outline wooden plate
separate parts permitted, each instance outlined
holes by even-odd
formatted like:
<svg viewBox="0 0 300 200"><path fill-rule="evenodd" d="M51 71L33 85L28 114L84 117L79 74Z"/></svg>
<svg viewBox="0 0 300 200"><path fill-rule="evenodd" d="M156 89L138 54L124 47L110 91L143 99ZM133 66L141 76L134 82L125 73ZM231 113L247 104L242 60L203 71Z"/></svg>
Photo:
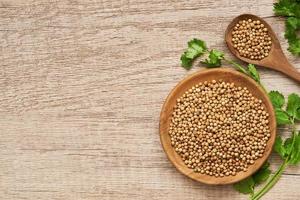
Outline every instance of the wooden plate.
<svg viewBox="0 0 300 200"><path fill-rule="evenodd" d="M178 84L171 92L168 96L162 108L160 119L160 124L159 128L161 141L163 148L166 153L168 158L179 171L189 177L197 181L208 184L218 185L235 183L251 175L259 169L268 158L272 150L276 135L276 120L273 108L268 96L260 86L253 80L247 76L237 71L223 68L214 69L202 70L187 77ZM215 80L219 80L220 78L226 82L234 82L237 86L246 87L256 97L262 100L266 110L269 114L269 127L271 132L271 136L268 142L264 153L262 157L256 160L254 164L249 166L247 172L240 172L235 176L216 177L194 172L194 171L186 166L179 155L175 151L171 145L171 141L168 132L174 106L175 106L177 98L181 97L185 91L200 82Z"/></svg>

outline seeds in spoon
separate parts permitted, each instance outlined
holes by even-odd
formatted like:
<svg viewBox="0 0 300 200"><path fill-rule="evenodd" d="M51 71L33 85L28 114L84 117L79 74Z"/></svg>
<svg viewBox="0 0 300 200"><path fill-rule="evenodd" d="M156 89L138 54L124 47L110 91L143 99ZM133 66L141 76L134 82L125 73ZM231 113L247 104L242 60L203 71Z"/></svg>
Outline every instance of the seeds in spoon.
<svg viewBox="0 0 300 200"><path fill-rule="evenodd" d="M268 28L260 21L259 20L245 19L247 20L242 20L237 23L234 27L232 33L232 39L233 47L237 50L241 57L242 56L252 60L259 60L263 59L268 56L271 49L272 43L271 37L270 36L268 32Z"/></svg>
<svg viewBox="0 0 300 200"><path fill-rule="evenodd" d="M184 93L177 101L173 111L169 132L171 143L175 150L181 157L184 163L190 168L197 172L208 175L218 177L233 176L242 171L246 171L250 165L254 164L256 160L262 156L265 150L267 142L270 138L269 119L269 115L266 111L262 101L254 97L247 88L238 87L233 83L212 80L214 81L197 84Z"/></svg>

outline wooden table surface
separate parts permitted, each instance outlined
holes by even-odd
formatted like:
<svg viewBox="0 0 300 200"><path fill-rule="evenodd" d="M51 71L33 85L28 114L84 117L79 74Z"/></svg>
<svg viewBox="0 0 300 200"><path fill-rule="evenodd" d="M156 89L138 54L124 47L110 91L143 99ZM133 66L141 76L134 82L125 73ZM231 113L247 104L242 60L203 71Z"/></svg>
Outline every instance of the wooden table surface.
<svg viewBox="0 0 300 200"><path fill-rule="evenodd" d="M285 49L288 45L284 37L284 19L274 16L272 9L273 0L224 0L220 1L210 0L89 0L84 1L68 0L40 1L34 0L0 0L0 7L0 134L0 200L68 199L109 200L129 199L186 200L232 200L247 199L247 197L234 191L231 186L208 186L194 181L182 175L171 165L162 149L159 138L158 125L160 110L165 98L178 81L203 67L196 67L188 72L180 67L179 57L186 47L186 42L195 37L204 39L210 46L224 51L230 55L224 43L224 31L230 20L241 13L252 13L262 17L271 24ZM289 167L278 183L264 198L269 200L280 199L290 200L299 199L300 167ZM279 73L265 69L259 68L263 82L268 90L280 90L286 95L292 92L300 93L299 84ZM285 50L286 56L300 70L300 60L292 56ZM277 168L281 161L277 156L271 155L272 170ZM279 134L288 135L288 128L279 128Z"/></svg>

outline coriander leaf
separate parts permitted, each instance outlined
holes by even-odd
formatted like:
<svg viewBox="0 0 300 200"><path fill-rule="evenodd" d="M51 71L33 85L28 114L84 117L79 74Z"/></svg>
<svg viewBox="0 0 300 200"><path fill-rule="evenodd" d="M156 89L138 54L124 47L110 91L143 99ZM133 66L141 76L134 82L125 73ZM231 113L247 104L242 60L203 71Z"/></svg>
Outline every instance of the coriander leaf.
<svg viewBox="0 0 300 200"><path fill-rule="evenodd" d="M290 124L293 122L291 122L288 114L284 111L280 109L275 109L276 120L278 125Z"/></svg>
<svg viewBox="0 0 300 200"><path fill-rule="evenodd" d="M260 83L260 78L259 74L257 70L253 64L249 64L248 66L248 70L250 75L256 82Z"/></svg>
<svg viewBox="0 0 300 200"><path fill-rule="evenodd" d="M208 65L206 66L210 68L215 67L220 67L221 65L221 61L224 57L224 53L217 50L214 50L214 49L209 52L208 60L207 58L206 60L202 62L203 64Z"/></svg>
<svg viewBox="0 0 300 200"><path fill-rule="evenodd" d="M293 55L300 56L300 39L298 38L297 40L293 42L289 42L289 47L288 49Z"/></svg>
<svg viewBox="0 0 300 200"><path fill-rule="evenodd" d="M297 34L297 30L299 30L300 28L300 18L290 17L286 20L286 26L285 37L288 41L289 45L288 51L289 50L292 54L300 56L300 39ZM300 6L299 7L299 13L300 11ZM300 3L298 4L300 5Z"/></svg>
<svg viewBox="0 0 300 200"><path fill-rule="evenodd" d="M298 108L296 114L296 119L299 120L300 120L300 108Z"/></svg>
<svg viewBox="0 0 300 200"><path fill-rule="evenodd" d="M288 96L287 110L286 108L286 110L289 115L294 119L299 117L298 114L299 116L298 110L300 107L300 99L299 95L298 95L294 93L293 93Z"/></svg>
<svg viewBox="0 0 300 200"><path fill-rule="evenodd" d="M300 18L293 17L289 17L286 21L285 26L286 24L285 38L289 40L289 42L294 42L296 41L298 37L296 32L300 27Z"/></svg>
<svg viewBox="0 0 300 200"><path fill-rule="evenodd" d="M234 189L240 192L240 193L247 194L253 194L254 190L254 186L255 184L253 179L252 176L249 177L241 181L236 183L233 185Z"/></svg>
<svg viewBox="0 0 300 200"><path fill-rule="evenodd" d="M283 141L281 137L279 136L277 136L275 140L274 147L273 146L274 151L278 153L281 157L283 159L287 158L286 157L286 153L285 148L283 145Z"/></svg>
<svg viewBox="0 0 300 200"><path fill-rule="evenodd" d="M277 91L273 91L269 92L269 97L275 109L276 108L281 108L284 104L284 96L282 94Z"/></svg>
<svg viewBox="0 0 300 200"><path fill-rule="evenodd" d="M271 173L271 169L270 171L269 167L270 166L269 162L267 162L253 175L253 179L255 183L256 184L254 185L259 184L267 180L269 177Z"/></svg>
<svg viewBox="0 0 300 200"><path fill-rule="evenodd" d="M289 162L290 164L297 165L300 161L300 134L295 132L293 136L294 142L293 147L291 149L291 154Z"/></svg>
<svg viewBox="0 0 300 200"><path fill-rule="evenodd" d="M199 56L203 55L207 49L205 42L196 38L188 42L188 48L183 54L181 57L181 63L184 68L189 69L191 68L193 60Z"/></svg>
<svg viewBox="0 0 300 200"><path fill-rule="evenodd" d="M296 0L279 0L279 2L274 4L274 11L276 15L285 16L299 16L300 14L299 12L300 8L299 4L297 4Z"/></svg>
<svg viewBox="0 0 300 200"><path fill-rule="evenodd" d="M284 145L283 145L285 149L285 154L286 156L290 154L291 153L293 140L292 138L288 138L284 141Z"/></svg>
<svg viewBox="0 0 300 200"><path fill-rule="evenodd" d="M182 67L183 67L188 70L192 67L192 59L187 58L185 55L186 54L183 54L180 59L181 59L181 63Z"/></svg>
<svg viewBox="0 0 300 200"><path fill-rule="evenodd" d="M194 38L194 39L188 42L188 48L186 52L186 57L192 59L196 58L198 56L202 55L207 49L205 42L202 40L201 40Z"/></svg>

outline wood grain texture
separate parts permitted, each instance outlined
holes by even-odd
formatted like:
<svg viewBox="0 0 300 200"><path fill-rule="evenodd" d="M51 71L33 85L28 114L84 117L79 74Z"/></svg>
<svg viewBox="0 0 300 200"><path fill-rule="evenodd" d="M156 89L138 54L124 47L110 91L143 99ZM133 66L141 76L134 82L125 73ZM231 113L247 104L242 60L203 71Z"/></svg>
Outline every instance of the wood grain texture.
<svg viewBox="0 0 300 200"><path fill-rule="evenodd" d="M8 200L23 199L29 200L36 199L99 199L103 200L118 199L204 199L229 199L238 200L247 198L232 190L232 186L207 186L193 181L182 175L169 163L160 144L158 130L159 115L164 99L173 87L188 74L197 71L197 67L188 72L179 67L179 57L184 50L189 39L196 37L206 40L209 46L223 50L230 54L224 42L224 32L229 22L236 16L242 13L252 13L262 17L270 24L276 33L290 62L300 70L300 60L290 55L286 50L287 44L283 36L284 18L274 17L272 9L273 2L269 0L257 0L253 1L239 0L220 1L208 0L89 0L85 1L67 0L27 0L0 0L0 7L0 141L0 199ZM295 199L299 198L300 167L289 167L277 185L263 199ZM265 69L259 69L264 83L267 89L280 90L286 95L292 92L300 93L299 85L279 73ZM271 155L272 168L275 169L280 163L280 158ZM288 135L288 128L281 127L278 132L284 135Z"/></svg>

